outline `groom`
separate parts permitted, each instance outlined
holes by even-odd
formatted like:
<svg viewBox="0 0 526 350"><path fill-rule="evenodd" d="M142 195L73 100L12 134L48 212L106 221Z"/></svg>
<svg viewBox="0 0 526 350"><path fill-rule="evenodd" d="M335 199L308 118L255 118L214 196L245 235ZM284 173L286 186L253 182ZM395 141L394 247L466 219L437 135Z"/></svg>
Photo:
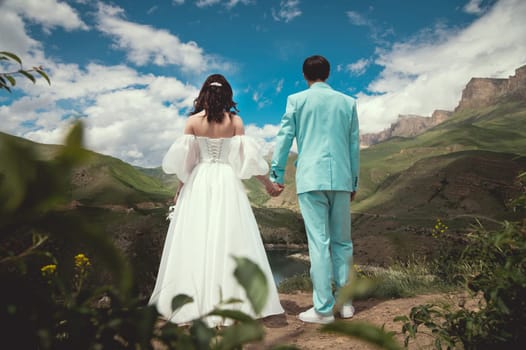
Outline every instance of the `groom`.
<svg viewBox="0 0 526 350"><path fill-rule="evenodd" d="M313 308L299 314L300 321L315 323L328 323L334 320L333 309L335 301L331 285L333 279L337 290L347 284L353 250L351 235L350 201L354 200L358 184L359 166L359 129L355 99L334 90L325 82L329 75L330 64L323 56L310 56L303 62L303 73L309 88L288 97L286 111L282 118L280 129L276 138L276 145L271 165L270 178L278 192L283 189L285 168L292 142L296 139L298 151L296 178L296 185L300 207L306 228L311 265L310 274L313 285ZM338 312L342 318L351 318L355 310L349 301Z"/></svg>

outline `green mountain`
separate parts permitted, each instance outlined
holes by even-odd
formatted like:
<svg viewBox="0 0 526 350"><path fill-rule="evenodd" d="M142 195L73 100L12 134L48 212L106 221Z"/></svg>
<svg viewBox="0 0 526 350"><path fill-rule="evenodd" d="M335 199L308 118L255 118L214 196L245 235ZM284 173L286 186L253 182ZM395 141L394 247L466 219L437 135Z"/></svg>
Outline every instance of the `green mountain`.
<svg viewBox="0 0 526 350"><path fill-rule="evenodd" d="M381 184L389 178L407 169L421 159L470 150L480 150L521 155L526 155L526 100L517 102L506 102L482 109L472 109L455 113L446 121L422 134L411 138L403 138L397 137L375 145L367 149L362 150L360 193L360 199L367 198L380 189ZM368 207L364 202L361 207Z"/></svg>
<svg viewBox="0 0 526 350"><path fill-rule="evenodd" d="M87 156L83 164L75 169L72 174L64 174L71 178L71 201L82 205L99 206L108 205L132 207L140 203L152 203L156 206L167 201L173 193L168 189L156 178L148 176L131 165L116 158L90 151L86 151ZM0 140L9 139L26 146L31 147L44 159L51 159L61 146L41 144L0 132Z"/></svg>
<svg viewBox="0 0 526 350"><path fill-rule="evenodd" d="M358 255L368 255L372 250L390 258L423 253L427 253L433 249L435 243L431 237L431 230L438 218L447 223L450 231L464 231L478 219L483 225L491 225L493 220L515 219L518 214L508 207L509 201L519 193L520 189L516 176L526 170L526 101L522 99L503 99L487 107L466 109L454 112L448 120L417 136L408 138L396 137L362 150L361 161L360 187L356 202L353 206L353 231ZM363 260L378 262L378 256L367 257Z"/></svg>

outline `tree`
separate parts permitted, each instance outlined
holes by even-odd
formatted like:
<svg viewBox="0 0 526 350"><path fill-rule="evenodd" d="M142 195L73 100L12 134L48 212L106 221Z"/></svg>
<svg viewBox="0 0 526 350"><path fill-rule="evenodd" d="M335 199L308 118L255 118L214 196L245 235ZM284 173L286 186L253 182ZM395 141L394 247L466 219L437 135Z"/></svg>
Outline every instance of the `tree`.
<svg viewBox="0 0 526 350"><path fill-rule="evenodd" d="M8 72L0 72L0 90L4 89L10 92L12 87L16 86L16 82L15 75L21 75L32 81L34 83L36 82L35 73L43 77L50 85L50 80L44 70L42 66L35 66L30 69L24 69L21 60L18 56L13 53L5 51L0 51L0 61L7 61L11 63L14 63L19 66L15 70Z"/></svg>

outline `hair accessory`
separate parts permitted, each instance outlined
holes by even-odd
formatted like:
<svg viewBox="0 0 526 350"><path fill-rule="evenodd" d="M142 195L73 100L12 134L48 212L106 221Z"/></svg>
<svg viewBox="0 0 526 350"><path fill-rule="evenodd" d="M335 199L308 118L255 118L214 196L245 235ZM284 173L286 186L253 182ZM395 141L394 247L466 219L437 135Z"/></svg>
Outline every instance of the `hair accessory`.
<svg viewBox="0 0 526 350"><path fill-rule="evenodd" d="M222 84L218 82L213 82L209 84L211 85L209 86L215 86L222 87Z"/></svg>

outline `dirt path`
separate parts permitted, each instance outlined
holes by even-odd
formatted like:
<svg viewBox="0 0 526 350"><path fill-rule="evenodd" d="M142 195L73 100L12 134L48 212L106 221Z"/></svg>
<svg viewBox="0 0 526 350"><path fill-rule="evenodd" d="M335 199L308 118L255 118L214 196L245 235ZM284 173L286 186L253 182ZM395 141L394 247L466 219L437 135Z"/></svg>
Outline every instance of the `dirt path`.
<svg viewBox="0 0 526 350"><path fill-rule="evenodd" d="M301 349L309 350L328 349L335 350L342 349L363 350L376 349L375 347L352 338L334 334L320 332L321 325L304 323L296 318L299 312L305 311L312 306L311 293L299 292L292 294L280 294L280 299L287 314L279 316L273 316L263 320L266 332L265 338L263 343L246 347L251 350L268 349L273 345L293 345ZM354 317L345 322L351 322L355 320L364 321L380 326L385 325L386 331L393 331L397 333L396 337L403 345L403 337L401 333L401 323L392 322L395 317L401 315L408 315L412 307L421 304L432 302L443 301L447 299L451 300L452 296L435 294L436 295L423 295L410 298L387 300L370 300L353 302L357 312ZM410 343L409 349L431 349L432 339L424 336Z"/></svg>

